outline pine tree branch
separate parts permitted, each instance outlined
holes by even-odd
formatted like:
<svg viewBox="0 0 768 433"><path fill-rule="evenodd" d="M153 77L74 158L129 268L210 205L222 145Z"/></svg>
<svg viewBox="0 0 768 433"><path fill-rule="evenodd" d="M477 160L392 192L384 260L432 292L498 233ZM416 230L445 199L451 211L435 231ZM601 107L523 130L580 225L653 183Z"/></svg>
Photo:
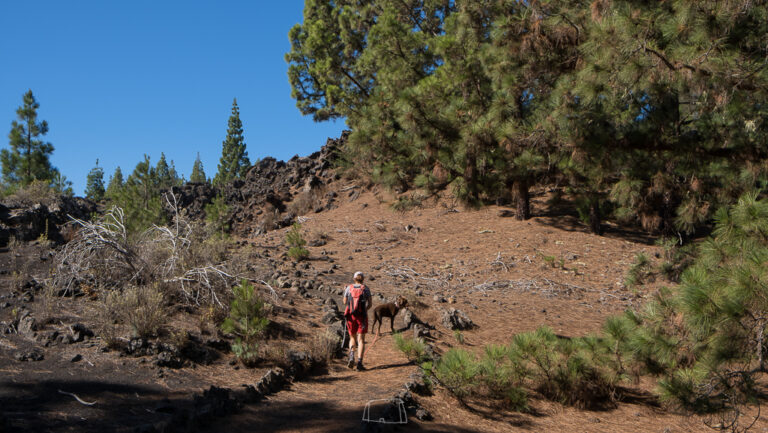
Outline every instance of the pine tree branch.
<svg viewBox="0 0 768 433"><path fill-rule="evenodd" d="M342 67L340 67L340 69L344 75L348 77L364 94L366 98L370 96L367 90L349 73L346 68Z"/></svg>

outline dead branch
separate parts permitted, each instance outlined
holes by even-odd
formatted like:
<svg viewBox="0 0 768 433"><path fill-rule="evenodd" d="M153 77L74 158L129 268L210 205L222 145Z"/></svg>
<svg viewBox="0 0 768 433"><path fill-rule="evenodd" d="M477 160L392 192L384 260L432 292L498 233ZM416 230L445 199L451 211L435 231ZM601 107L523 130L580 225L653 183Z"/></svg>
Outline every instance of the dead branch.
<svg viewBox="0 0 768 433"><path fill-rule="evenodd" d="M280 302L280 298L277 292L276 291L270 284L263 280L257 280L255 281L267 287L270 291L275 302L278 303Z"/></svg>
<svg viewBox="0 0 768 433"><path fill-rule="evenodd" d="M237 279L237 277L227 272L221 265L217 266L211 265L189 269L183 275L165 280L163 282L176 282L180 283L182 292L188 300L194 301L195 304L199 305L200 295L200 290L192 290L187 286L191 283L196 283L207 291L211 300L222 308L223 305L218 298L216 291L212 282L217 279L225 284L229 284Z"/></svg>
<svg viewBox="0 0 768 433"><path fill-rule="evenodd" d="M509 272L509 268L515 264L513 263L506 263L503 259L501 252L499 251L495 259L496 260L494 260L490 262L491 268L497 267L497 266L502 268L505 272Z"/></svg>
<svg viewBox="0 0 768 433"><path fill-rule="evenodd" d="M208 255L196 253L191 247L197 238L193 236L194 228L180 210L177 197L173 194L164 194L165 205L172 213L171 224L167 226L154 225L139 236L129 237L126 228L125 215L122 209L113 206L105 215L93 222L85 221L71 217L72 223L80 226L75 239L67 244L57 258L54 285L68 291L78 284L85 283L108 289L123 287L129 284L143 285L153 281L178 284L181 293L186 300L199 305L202 298L223 308L216 291L217 287L226 286L239 277L228 270L224 263L214 264Z"/></svg>
<svg viewBox="0 0 768 433"><path fill-rule="evenodd" d="M101 218L93 222L85 221L69 216L72 223L80 227L74 240L66 244L62 251L58 256L54 284L67 292L72 289L73 285L80 282L97 279L105 282L107 286L112 286L119 281L132 283L142 279L146 274L147 266L129 240L124 220L124 211L117 207L113 207Z"/></svg>
<svg viewBox="0 0 768 433"><path fill-rule="evenodd" d="M78 402L84 405L88 406L92 406L96 404L97 403L96 401L92 402L87 402L78 397L76 394L67 392L61 390L57 390L59 394L67 395L72 397Z"/></svg>

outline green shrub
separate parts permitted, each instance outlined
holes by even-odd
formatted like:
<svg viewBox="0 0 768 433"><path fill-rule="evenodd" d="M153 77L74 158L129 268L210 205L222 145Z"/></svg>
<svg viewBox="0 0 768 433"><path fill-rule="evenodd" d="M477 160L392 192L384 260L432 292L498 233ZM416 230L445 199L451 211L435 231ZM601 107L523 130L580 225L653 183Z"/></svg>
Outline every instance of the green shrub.
<svg viewBox="0 0 768 433"><path fill-rule="evenodd" d="M681 242L676 238L661 238L656 241L656 245L662 247L662 261L658 267L658 272L665 277L668 281L675 282L679 282L681 276L684 269L691 265L693 261L695 253L695 244L680 245Z"/></svg>
<svg viewBox="0 0 768 433"><path fill-rule="evenodd" d="M625 278L625 285L631 288L644 283L647 277L651 275L652 267L649 257L644 253L641 252L636 254L634 263L629 269Z"/></svg>
<svg viewBox="0 0 768 433"><path fill-rule="evenodd" d="M462 399L472 394L477 384L479 367L474 355L467 351L462 349L451 349L445 353L433 367L434 375L441 385L445 387L458 398Z"/></svg>
<svg viewBox="0 0 768 433"><path fill-rule="evenodd" d="M232 345L232 351L244 365L251 366L259 360L258 343L270 323L267 317L270 305L265 303L263 299L255 293L254 288L247 280L243 279L240 285L233 287L234 298L231 303L229 316L223 321L221 328L223 332L235 335L235 341Z"/></svg>
<svg viewBox="0 0 768 433"><path fill-rule="evenodd" d="M426 345L422 339L407 338L396 332L393 336L395 347L404 354L408 360L414 363L421 363L429 360L429 356L427 354Z"/></svg>
<svg viewBox="0 0 768 433"><path fill-rule="evenodd" d="M422 206L423 197L412 194L409 196L403 195L391 204L391 208L396 211L403 212Z"/></svg>
<svg viewBox="0 0 768 433"><path fill-rule="evenodd" d="M294 223L291 229L286 234L286 242L289 247L288 256L295 260L303 260L309 257L309 252L305 247L307 242L302 236L300 230L302 226L298 223Z"/></svg>
<svg viewBox="0 0 768 433"><path fill-rule="evenodd" d="M498 345L490 345L485 347L484 356L478 361L478 379L479 391L486 397L501 402L504 407L520 411L528 410L527 393L522 387L527 373L516 354L508 346Z"/></svg>
<svg viewBox="0 0 768 433"><path fill-rule="evenodd" d="M603 349L586 339L568 339L558 338L548 327L541 327L535 331L516 335L510 348L514 353L513 357L519 357L522 371L526 372L533 388L548 398L570 405L589 407L613 398L616 390L616 375L601 363L598 351Z"/></svg>
<svg viewBox="0 0 768 433"><path fill-rule="evenodd" d="M662 398L692 412L711 412L733 431L746 429L754 419L741 420L746 406L757 405L764 396L763 383L768 368L768 346L764 332L768 326L768 299L765 281L768 252L768 200L758 200L758 193L742 196L736 205L718 210L713 236L698 245L696 262L683 272L679 289L664 291L638 315L637 339L645 343L646 349L636 355L637 360L647 365L660 366L664 376L659 385Z"/></svg>
<svg viewBox="0 0 768 433"><path fill-rule="evenodd" d="M217 195L211 202L205 206L206 220L209 233L214 234L220 237L225 237L230 229L229 220L231 215L231 211L224 198L222 195Z"/></svg>

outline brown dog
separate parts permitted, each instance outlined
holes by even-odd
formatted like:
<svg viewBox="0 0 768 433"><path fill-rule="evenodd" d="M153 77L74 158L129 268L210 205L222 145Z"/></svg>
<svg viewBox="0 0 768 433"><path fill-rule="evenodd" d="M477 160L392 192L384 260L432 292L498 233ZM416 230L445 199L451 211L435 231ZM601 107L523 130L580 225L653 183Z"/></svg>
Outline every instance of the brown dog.
<svg viewBox="0 0 768 433"><path fill-rule="evenodd" d="M371 331L378 321L379 326L377 332L377 337L380 333L380 330L384 316L390 318L390 325L392 333L394 333L393 324L395 317L399 311L407 306L407 301L403 296L399 296L396 301L379 305L374 308L374 319Z"/></svg>

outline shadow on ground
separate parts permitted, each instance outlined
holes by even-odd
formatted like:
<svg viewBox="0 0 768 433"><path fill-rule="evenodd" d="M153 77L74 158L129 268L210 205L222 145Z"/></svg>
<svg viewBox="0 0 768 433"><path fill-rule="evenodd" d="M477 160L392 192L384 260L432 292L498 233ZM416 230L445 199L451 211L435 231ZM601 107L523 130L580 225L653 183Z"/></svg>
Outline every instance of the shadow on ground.
<svg viewBox="0 0 768 433"><path fill-rule="evenodd" d="M266 400L256 405L250 406L237 415L216 421L215 425L202 426L199 431L209 433L225 431L237 431L241 432L256 431L283 433L314 432L440 432L467 433L481 433L481 430L469 429L430 422L422 423L411 421L405 425L390 425L375 423L362 423L362 416L365 402L359 402L359 408L352 409L336 407L324 401L274 401Z"/></svg>
<svg viewBox="0 0 768 433"><path fill-rule="evenodd" d="M158 387L139 385L129 385L98 381L79 380L75 381L54 380L33 382L0 382L0 415L3 421L0 425L0 431L17 432L42 432L75 431L84 433L133 431L140 426L163 420L184 407L192 404L190 398L181 394L169 394ZM73 395L81 399L80 403Z"/></svg>

